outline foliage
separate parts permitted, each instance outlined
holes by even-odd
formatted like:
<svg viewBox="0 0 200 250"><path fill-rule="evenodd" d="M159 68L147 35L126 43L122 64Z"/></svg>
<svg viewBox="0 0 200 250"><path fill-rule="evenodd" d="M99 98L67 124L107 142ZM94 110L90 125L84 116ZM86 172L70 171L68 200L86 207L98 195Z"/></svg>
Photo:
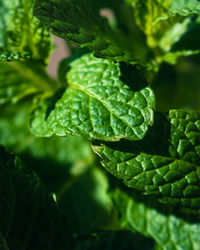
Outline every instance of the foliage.
<svg viewBox="0 0 200 250"><path fill-rule="evenodd" d="M72 0L0 0L0 178L0 250L81 249L165 249L175 249L198 250L200 245L200 102L199 72L200 54L200 2L196 0ZM46 69L53 46L51 33L64 39L71 49L71 55L59 63L57 79L53 79L47 74Z"/></svg>

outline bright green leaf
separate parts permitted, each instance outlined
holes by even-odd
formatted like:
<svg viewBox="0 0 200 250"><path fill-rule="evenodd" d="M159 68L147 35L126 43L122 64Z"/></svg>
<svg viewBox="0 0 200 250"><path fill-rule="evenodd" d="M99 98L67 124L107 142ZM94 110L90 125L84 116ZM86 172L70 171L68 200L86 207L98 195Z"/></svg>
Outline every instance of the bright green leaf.
<svg viewBox="0 0 200 250"><path fill-rule="evenodd" d="M185 16L193 14L200 14L200 4L199 0L172 0L170 8L170 14L173 15L179 14Z"/></svg>
<svg viewBox="0 0 200 250"><path fill-rule="evenodd" d="M163 16L167 16L168 10L170 3L170 1L140 0L133 0L132 3L134 10L136 21L139 26L144 32L147 36L148 37L149 36L149 43L152 43L153 41L154 40L150 41L150 39L153 39L153 36L157 32L161 29L163 30L163 28L166 29L162 22L157 23L157 20L161 15L164 20Z"/></svg>
<svg viewBox="0 0 200 250"><path fill-rule="evenodd" d="M127 186L141 191L146 195L155 194L161 202L174 205L180 208L184 207L193 210L200 210L200 186L199 188L200 179L200 114L194 111L189 112L174 110L170 110L168 117L158 114L156 114L154 127L148 131L148 135L141 141L137 142L122 141L119 143L101 143L94 146L94 150L102 159L102 163L108 171L117 177L123 180Z"/></svg>
<svg viewBox="0 0 200 250"><path fill-rule="evenodd" d="M35 18L32 14L33 0L0 0L0 14L1 18L0 23L0 60L7 61L16 60L22 58L28 59L30 58L39 59L45 61L48 57L49 53L51 49L51 41L48 29Z"/></svg>
<svg viewBox="0 0 200 250"><path fill-rule="evenodd" d="M69 133L74 134L81 135L88 139L97 139L109 141L116 141L125 138L131 140L139 140L143 138L149 128L153 123L154 95L151 89L146 86L146 82L141 72L132 67L125 64L117 63L111 60L95 58L92 54L88 54L70 63L71 69L67 74L67 81L70 86L65 91L60 98L60 93L56 94L49 104L41 103L40 107L33 112L33 117L31 120L31 129L34 134L38 136L49 136L54 133L59 136L63 136Z"/></svg>

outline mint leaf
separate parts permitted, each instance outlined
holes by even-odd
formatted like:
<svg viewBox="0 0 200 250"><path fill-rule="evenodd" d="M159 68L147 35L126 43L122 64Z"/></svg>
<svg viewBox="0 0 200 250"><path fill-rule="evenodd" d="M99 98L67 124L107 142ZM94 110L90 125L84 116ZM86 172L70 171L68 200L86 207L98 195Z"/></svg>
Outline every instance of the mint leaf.
<svg viewBox="0 0 200 250"><path fill-rule="evenodd" d="M32 108L31 116L30 121L30 131L35 135L39 137L49 137L53 135L52 129L49 127L46 121L46 115L49 105L51 108L51 104L53 101L51 102L51 98L49 97L43 96L39 96L34 99L34 104Z"/></svg>
<svg viewBox="0 0 200 250"><path fill-rule="evenodd" d="M61 97L59 93L54 97L50 104L42 103L40 108L33 112L33 117L31 121L31 129L34 134L38 136L49 136L54 133L59 136L63 136L69 133L83 136L88 139L99 139L109 141L116 141L125 138L131 140L138 140L142 139L153 122L154 95L151 89L146 87L146 82L141 72L132 67L125 64L117 63L111 60L95 58L91 53L83 56L70 64L71 69L67 74L67 81L69 85Z"/></svg>
<svg viewBox="0 0 200 250"><path fill-rule="evenodd" d="M193 1L183 1L177 5L180 9L179 12L173 12L174 8L176 8L177 1L151 1L153 0L144 1L132 0L128 4L132 5L135 18L137 24L140 29L144 32L149 49L149 53L151 56L145 59L142 64L145 65L148 70L152 70L157 71L159 66L162 62L166 62L171 64L175 64L180 57L188 56L197 54L200 52L199 45L198 33L196 29L195 35L195 39L189 39L195 34L189 34L192 26L196 24L196 17L191 15L197 12L188 12L186 16L181 14L185 9L189 9L185 6ZM188 37L188 43L182 41L182 46L176 45L177 42L181 41L185 36ZM176 13L179 13L179 15L174 14ZM176 48L173 48L175 44ZM150 53L154 53L152 56Z"/></svg>
<svg viewBox="0 0 200 250"><path fill-rule="evenodd" d="M0 218L1 224L0 228L4 243L7 245L8 249L39 249L42 245L47 249L55 249L57 246L60 249L67 249L71 244L72 238L66 218L58 211L57 207L50 194L46 190L40 180L35 173L33 173L31 169L27 168L21 160L17 157L10 156L5 152L3 148L0 148L0 175L2 179L0 189L1 209ZM66 233L62 235L62 230Z"/></svg>
<svg viewBox="0 0 200 250"><path fill-rule="evenodd" d="M200 123L200 114L196 112L190 112L175 110L171 110L167 117L158 114L153 128L149 130L148 134L141 142L134 142L122 141L119 143L98 143L93 147L95 152L102 158L102 163L107 170L117 177L123 180L126 186L142 191L145 195L155 194L160 201L167 204L171 204L179 208L187 208L192 210L196 210L200 209L199 200L200 200L199 193L200 189L199 187L200 177L199 173L200 155L199 147ZM157 131L162 135L159 138Z"/></svg>
<svg viewBox="0 0 200 250"><path fill-rule="evenodd" d="M57 83L46 74L45 70L44 65L36 61L30 61L32 62L26 61L28 62L0 62L0 105L4 104L9 102L14 104L24 98L28 96L35 95L44 92L44 91L51 92L57 87Z"/></svg>
<svg viewBox="0 0 200 250"><path fill-rule="evenodd" d="M6 61L17 60L21 58L28 59L30 58L39 59L45 62L48 57L49 53L51 49L51 41L48 29L35 18L32 14L33 0L25 0L19 1L12 0L8 1L1 1L0 6L0 13L1 17L0 24L0 60Z"/></svg>
<svg viewBox="0 0 200 250"><path fill-rule="evenodd" d="M159 43L159 46L162 50L167 52L171 50L172 46L178 41L179 41L184 34L188 31L190 25L194 24L193 23L191 19L192 18L185 18L182 22L178 22L173 25L172 26L170 29L165 32L161 39Z"/></svg>
<svg viewBox="0 0 200 250"><path fill-rule="evenodd" d="M200 4L198 0L172 0L172 2L170 8L170 14L174 15L179 14L185 16L193 14L199 14L200 12Z"/></svg>
<svg viewBox="0 0 200 250"><path fill-rule="evenodd" d="M148 42L150 46L154 46L154 40L153 36L158 32L165 30L170 24L171 23L164 23L164 25L163 26L163 22L157 22L157 19L161 17L161 15L163 20L167 16L169 5L170 7L170 1L162 1L146 0L148 1L132 0L132 5L134 9L134 13L136 21L138 25L148 37Z"/></svg>
<svg viewBox="0 0 200 250"><path fill-rule="evenodd" d="M200 27L200 18L199 18L194 21L196 22L191 22L191 24L188 29L180 38L177 42L173 44L172 51L188 50L195 51L200 51L200 47L199 43L200 39L199 35Z"/></svg>
<svg viewBox="0 0 200 250"><path fill-rule="evenodd" d="M157 204L155 199L152 197L140 199L138 193L130 193L123 191L119 189L115 189L112 194L113 200L118 210L118 214L119 218L122 228L127 229L138 232L142 234L155 240L155 242L159 245L158 249L164 249L162 250L173 249L194 249L194 250L199 248L200 241L198 236L200 231L200 223L193 220L192 216L184 219L177 215L173 213L170 209Z"/></svg>
<svg viewBox="0 0 200 250"><path fill-rule="evenodd" d="M99 1L88 1L82 0L81 2L77 0L61 0L57 1L53 0L37 0L35 4L34 12L35 16L39 18L43 22L49 25L53 33L54 34L66 40L69 44L74 44L81 47L86 47L94 51L95 51L95 56L99 57L108 58L112 58L117 60L128 61L134 61L134 56L131 54L130 49L127 45L126 39L120 31L112 28L111 27L106 19L100 16Z"/></svg>
<svg viewBox="0 0 200 250"><path fill-rule="evenodd" d="M162 56L162 60L161 58L157 58L158 61L161 60L171 64L175 64L180 57L192 55L199 54L200 50L199 41L199 36L200 24L199 19L189 18L190 17L186 18L181 22L177 23L176 23L167 31L161 39L159 43L159 47L163 49L166 53Z"/></svg>
<svg viewBox="0 0 200 250"><path fill-rule="evenodd" d="M29 118L29 113L31 104L28 102L21 102L16 105L6 105L1 108L0 127L0 145L4 146L11 151L17 154L32 168L33 168L42 179L45 185L53 192L55 192L60 189L69 178L81 175L94 163L94 156L89 143L86 142L82 137L70 136L62 137L38 138L30 133L28 124Z"/></svg>

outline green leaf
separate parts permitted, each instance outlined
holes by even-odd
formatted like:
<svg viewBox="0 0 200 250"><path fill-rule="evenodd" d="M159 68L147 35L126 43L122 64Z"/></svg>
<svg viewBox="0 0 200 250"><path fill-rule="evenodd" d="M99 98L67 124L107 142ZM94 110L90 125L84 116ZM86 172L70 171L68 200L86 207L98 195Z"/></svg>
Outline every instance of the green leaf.
<svg viewBox="0 0 200 250"><path fill-rule="evenodd" d="M200 52L199 45L198 30L192 34L190 34L191 29L196 23L194 16L187 17L180 15L175 15L172 10L178 1L158 1L151 0L145 1L133 0L128 4L131 4L134 10L135 19L138 26L145 34L148 46L151 51L149 50L150 57L147 57L143 63L143 65L146 65L147 69L157 71L159 66L162 62L166 62L171 64L175 64L180 57L188 56L196 54ZM184 9L184 3L182 7L181 7L181 3L179 7ZM185 16L187 16L195 13L189 13ZM181 41L182 46L180 46L179 41ZM185 37L187 37L187 41L186 41ZM195 39L191 39L192 36ZM154 54L152 56L150 52Z"/></svg>
<svg viewBox="0 0 200 250"><path fill-rule="evenodd" d="M199 34L200 30L200 19L198 19L194 22L192 22L188 29L180 38L177 42L173 44L172 51L179 51L183 50L198 51L199 53L200 49L200 38Z"/></svg>
<svg viewBox="0 0 200 250"><path fill-rule="evenodd" d="M125 192L119 189L115 189L112 194L115 205L118 210L119 219L123 228L138 232L146 236L154 239L159 245L158 249L166 250L173 249L185 249L198 250L200 243L199 235L200 231L200 223L197 221L195 222L192 217L184 219L174 214L169 210L157 203L153 197L141 199L137 193L131 193Z"/></svg>
<svg viewBox="0 0 200 250"><path fill-rule="evenodd" d="M167 52L171 50L171 49L174 44L175 43L180 40L183 35L188 31L189 26L193 23L191 19L192 18L185 18L182 22L178 22L173 25L172 26L171 28L164 33L160 41L159 42L159 46L162 50Z"/></svg>
<svg viewBox="0 0 200 250"><path fill-rule="evenodd" d="M200 179L200 114L193 111L189 112L176 110L171 110L167 117L160 114L156 114L153 128L149 130L147 135L142 141L136 142L122 141L119 143L96 143L97 145L93 147L95 152L102 158L102 163L107 170L120 179L129 187L142 191L145 195L154 194L162 202L166 204L172 204L180 209L185 208L192 210L200 210L200 185L199 187Z"/></svg>
<svg viewBox="0 0 200 250"><path fill-rule="evenodd" d="M117 60L126 61L133 61L134 63L134 58L130 51L130 49L127 45L126 37L118 30L111 27L106 19L100 16L99 2L101 7L101 1L69 0L61 0L57 1L53 0L37 0L35 4L34 14L43 22L49 25L53 33L54 34L66 40L69 44L74 44L80 47L86 47L94 51L95 51L95 56L99 57L108 58L113 58Z"/></svg>
<svg viewBox="0 0 200 250"><path fill-rule="evenodd" d="M6 61L17 60L21 58L27 59L31 58L38 59L45 61L48 57L49 53L51 49L51 41L48 29L35 18L32 14L33 0L23 0L19 1L13 0L6 1L0 1L0 14L1 18L0 23L0 60Z"/></svg>
<svg viewBox="0 0 200 250"><path fill-rule="evenodd" d="M28 124L29 118L29 111L31 104L26 102L21 102L20 104L14 105L7 105L1 108L0 127L0 145L4 146L11 151L19 155L42 179L45 184L52 192L56 192L66 181L69 178L80 175L83 173L93 164L94 156L89 143L85 141L82 137L70 136L63 137L39 138L36 137L30 133Z"/></svg>
<svg viewBox="0 0 200 250"><path fill-rule="evenodd" d="M170 14L173 15L179 14L185 16L193 14L200 14L200 4L199 0L172 0L172 2L170 8Z"/></svg>
<svg viewBox="0 0 200 250"><path fill-rule="evenodd" d="M198 19L193 20L192 18L186 18L181 22L176 23L164 34L159 43L159 47L164 51L166 52L160 59L159 57L155 60L160 61L158 60L164 61L171 64L175 64L180 57L184 56L188 56L198 54L200 53L200 38L199 34L200 28L200 23Z"/></svg>
<svg viewBox="0 0 200 250"><path fill-rule="evenodd" d="M56 94L49 104L41 103L40 107L33 112L33 116L31 120L31 130L37 136L49 136L54 133L59 136L63 136L69 133L74 134L81 135L88 139L99 139L109 141L116 141L122 138L126 138L130 140L138 140L142 139L153 122L154 95L151 89L146 87L146 82L141 72L132 67L125 64L117 63L111 60L95 58L92 54L87 54L76 60L71 63L71 69L67 75L67 79L69 86L61 96L61 92Z"/></svg>
<svg viewBox="0 0 200 250"><path fill-rule="evenodd" d="M134 8L134 12L137 24L144 32L147 36L151 36L157 32L161 27L163 28L162 24L161 22L156 25L157 19L161 16L167 16L169 5L170 7L170 1L164 1L146 0L148 1L140 0L134 0L132 1L132 5Z"/></svg>
<svg viewBox="0 0 200 250"><path fill-rule="evenodd" d="M1 240L7 245L7 249L41 249L41 246L48 250L57 248L65 250L71 245L72 237L66 218L58 211L57 206L49 193L48 193L39 179L30 169L26 167L22 161L17 157L10 156L0 147L0 174L1 182L0 189L1 211L0 215L1 227L0 226L1 234Z"/></svg>
<svg viewBox="0 0 200 250"><path fill-rule="evenodd" d="M41 93L45 91L47 92L51 92L57 88L57 83L46 74L45 70L44 65L36 61L31 60L26 62L0 62L0 105L4 104L8 102L15 104L16 103L27 96L34 95Z"/></svg>

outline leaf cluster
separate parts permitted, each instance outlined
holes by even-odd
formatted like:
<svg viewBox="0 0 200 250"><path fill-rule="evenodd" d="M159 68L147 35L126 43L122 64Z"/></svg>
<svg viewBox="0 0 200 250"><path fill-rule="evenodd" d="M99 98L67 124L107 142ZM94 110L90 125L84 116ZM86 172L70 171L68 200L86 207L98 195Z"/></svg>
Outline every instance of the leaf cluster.
<svg viewBox="0 0 200 250"><path fill-rule="evenodd" d="M18 0L0 1L0 196L0 250L81 249L158 249L199 249L200 215L200 115L199 111L200 13L200 2L196 0L65 0ZM71 55L59 63L57 79L52 79L45 70L51 61L50 55L53 49L51 33L65 40L68 44Z"/></svg>

